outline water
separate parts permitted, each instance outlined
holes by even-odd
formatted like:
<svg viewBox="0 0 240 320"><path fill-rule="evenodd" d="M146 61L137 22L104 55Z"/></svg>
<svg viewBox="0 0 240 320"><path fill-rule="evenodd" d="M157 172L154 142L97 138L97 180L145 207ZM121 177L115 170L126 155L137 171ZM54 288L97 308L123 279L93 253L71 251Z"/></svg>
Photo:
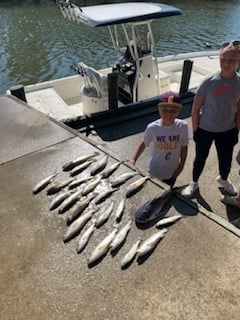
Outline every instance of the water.
<svg viewBox="0 0 240 320"><path fill-rule="evenodd" d="M10 86L21 83L28 84L75 74L71 67L74 62L83 61L97 68L102 68L113 64L114 58L110 38L106 28L92 29L84 25L65 20L53 1L47 0L14 0L10 1L0 1L0 28L1 32L0 47L0 94L4 94ZM173 17L153 22L153 30L158 54L162 55L192 51L206 50L206 43L210 44L212 49L217 49L221 43L228 40L240 38L240 1L219 1L215 0L205 1L201 0L181 1L161 1L177 7L184 11L183 16ZM89 5L104 2L99 0L91 1L77 0L72 2L79 5Z"/></svg>

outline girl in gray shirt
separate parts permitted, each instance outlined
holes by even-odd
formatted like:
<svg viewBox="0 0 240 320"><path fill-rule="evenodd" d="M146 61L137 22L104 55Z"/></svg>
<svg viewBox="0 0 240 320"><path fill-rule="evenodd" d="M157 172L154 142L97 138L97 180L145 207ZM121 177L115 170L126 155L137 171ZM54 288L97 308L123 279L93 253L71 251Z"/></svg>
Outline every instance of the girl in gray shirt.
<svg viewBox="0 0 240 320"><path fill-rule="evenodd" d="M197 91L194 100L192 110L192 121L193 133L195 144L195 159L193 164L192 181L189 185L182 190L181 194L187 197L192 197L199 187L198 182L200 176L204 168L209 152L211 146L214 140L218 159L219 175L216 181L225 189L223 190L232 195L237 195L237 189L228 178L230 172L234 146L238 141L238 134L240 127L240 76L236 71L240 62L240 41L235 41L224 44L220 50L220 71L204 79Z"/></svg>

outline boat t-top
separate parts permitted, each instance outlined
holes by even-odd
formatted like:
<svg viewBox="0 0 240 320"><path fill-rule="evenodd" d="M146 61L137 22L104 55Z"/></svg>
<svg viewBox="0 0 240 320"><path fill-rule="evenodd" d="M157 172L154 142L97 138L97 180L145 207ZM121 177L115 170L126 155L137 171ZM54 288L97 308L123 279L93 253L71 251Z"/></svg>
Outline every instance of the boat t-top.
<svg viewBox="0 0 240 320"><path fill-rule="evenodd" d="M157 57L151 22L158 19L181 15L183 11L172 6L160 3L146 2L131 2L96 5L80 7L68 1L55 1L64 17L76 23L83 24L93 28L107 27L115 50L117 59L113 65L104 69L97 70L83 61L79 62L75 65L76 75L32 85L25 86L26 100L29 105L60 121L67 123L84 120L105 114L115 114L144 108L150 105L156 105L159 96L163 91L172 90L183 93L188 91L189 84L192 67L192 62L189 66L184 84L182 71L184 60L188 60L188 56L184 55L180 57L176 55L161 59ZM216 69L218 62L217 54L213 55L205 52L204 55L199 53L193 56L198 57L204 57L195 82L199 82L200 78L213 71L212 66ZM211 63L211 69L206 67ZM212 59L207 58L210 54ZM197 74L195 71L195 79Z"/></svg>

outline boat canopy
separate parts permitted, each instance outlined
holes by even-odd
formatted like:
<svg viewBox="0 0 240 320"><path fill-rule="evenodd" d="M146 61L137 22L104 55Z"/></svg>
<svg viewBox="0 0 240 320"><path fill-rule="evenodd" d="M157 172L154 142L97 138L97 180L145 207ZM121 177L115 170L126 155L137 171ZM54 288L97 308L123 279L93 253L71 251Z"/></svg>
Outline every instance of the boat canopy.
<svg viewBox="0 0 240 320"><path fill-rule="evenodd" d="M133 23L157 19L165 17L174 16L182 14L181 10L172 6L160 3L144 2L134 2L118 3L98 5L87 6L79 7L73 4L69 1L56 1L61 10L64 16L74 21L80 22L86 24L91 27L97 27L115 25L127 23Z"/></svg>

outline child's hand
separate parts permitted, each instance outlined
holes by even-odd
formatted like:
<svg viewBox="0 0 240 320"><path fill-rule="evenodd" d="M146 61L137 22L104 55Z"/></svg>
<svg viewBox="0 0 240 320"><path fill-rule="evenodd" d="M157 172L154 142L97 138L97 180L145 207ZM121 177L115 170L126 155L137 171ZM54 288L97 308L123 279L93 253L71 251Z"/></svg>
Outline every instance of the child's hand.
<svg viewBox="0 0 240 320"><path fill-rule="evenodd" d="M236 157L236 160L237 162L240 166L240 149Z"/></svg>
<svg viewBox="0 0 240 320"><path fill-rule="evenodd" d="M135 165L136 161L137 160L131 159L126 159L126 161L131 163L131 164Z"/></svg>

